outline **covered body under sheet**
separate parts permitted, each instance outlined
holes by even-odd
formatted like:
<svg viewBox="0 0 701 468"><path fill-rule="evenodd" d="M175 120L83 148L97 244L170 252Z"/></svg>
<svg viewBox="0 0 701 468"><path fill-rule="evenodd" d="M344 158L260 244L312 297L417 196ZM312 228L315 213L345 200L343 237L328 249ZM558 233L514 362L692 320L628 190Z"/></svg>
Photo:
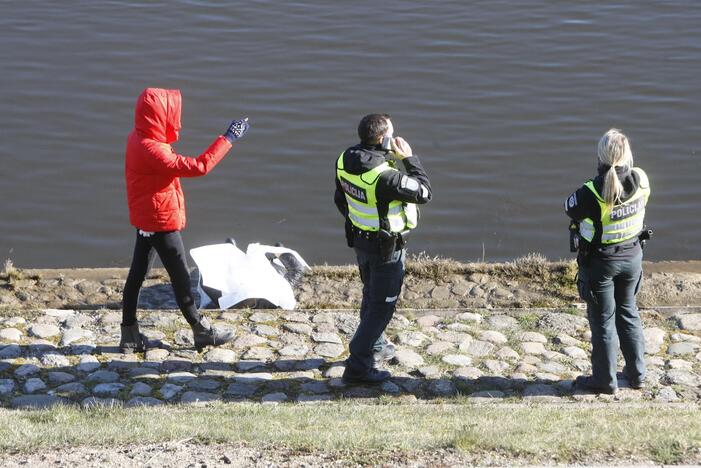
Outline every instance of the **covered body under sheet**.
<svg viewBox="0 0 701 468"><path fill-rule="evenodd" d="M200 307L206 307L211 303L223 309L234 307L255 307L259 304L269 305L286 309L294 309L296 305L293 286L310 267L296 251L288 248L253 243L248 245L246 252L241 251L233 242L191 248L190 253L200 272L199 290L200 296Z"/></svg>

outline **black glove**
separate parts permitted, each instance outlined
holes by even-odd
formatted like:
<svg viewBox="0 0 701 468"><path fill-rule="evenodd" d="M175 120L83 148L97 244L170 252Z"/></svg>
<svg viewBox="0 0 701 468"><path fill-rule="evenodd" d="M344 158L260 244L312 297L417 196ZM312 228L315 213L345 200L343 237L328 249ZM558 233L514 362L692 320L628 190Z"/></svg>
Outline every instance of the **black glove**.
<svg viewBox="0 0 701 468"><path fill-rule="evenodd" d="M232 144L239 139L249 130L250 126L248 122L248 118L240 120L233 120L223 136Z"/></svg>

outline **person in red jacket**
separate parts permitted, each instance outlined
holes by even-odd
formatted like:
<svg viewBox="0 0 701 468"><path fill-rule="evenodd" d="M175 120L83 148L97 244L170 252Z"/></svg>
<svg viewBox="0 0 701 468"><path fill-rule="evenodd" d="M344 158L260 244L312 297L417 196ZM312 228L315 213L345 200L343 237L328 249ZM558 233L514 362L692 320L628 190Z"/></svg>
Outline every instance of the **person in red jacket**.
<svg viewBox="0 0 701 468"><path fill-rule="evenodd" d="M124 352L145 351L144 340L139 330L136 314L140 289L157 253L169 275L178 305L193 331L195 347L200 351L207 345L218 346L233 339L233 331L212 327L207 319L199 314L191 287L186 255L180 232L186 225L185 201L179 177L201 177L210 172L226 155L234 143L250 129L247 119L233 121L222 136L217 137L205 152L196 158L178 155L170 145L177 141L181 127L181 94L179 90L147 88L139 96L136 104L134 129L129 135L126 148L125 173L130 222L136 229L136 242L131 266L124 288L120 348Z"/></svg>

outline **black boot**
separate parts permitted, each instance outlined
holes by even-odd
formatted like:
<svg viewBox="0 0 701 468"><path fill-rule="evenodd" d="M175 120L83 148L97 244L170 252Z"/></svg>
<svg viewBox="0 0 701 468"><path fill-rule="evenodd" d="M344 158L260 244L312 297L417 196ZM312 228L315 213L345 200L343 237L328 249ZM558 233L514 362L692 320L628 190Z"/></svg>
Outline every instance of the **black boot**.
<svg viewBox="0 0 701 468"><path fill-rule="evenodd" d="M387 371L374 368L370 369L364 373L359 373L347 367L346 367L342 376L343 382L350 384L354 383L363 384L378 384L383 382L391 377L391 373Z"/></svg>
<svg viewBox="0 0 701 468"><path fill-rule="evenodd" d="M139 330L138 322L133 323L135 324L129 326L121 325L121 337L119 347L121 353L130 354L134 352L145 352L145 346L143 338Z"/></svg>
<svg viewBox="0 0 701 468"><path fill-rule="evenodd" d="M617 387L602 386L596 382L592 376L578 376L575 380L575 387L591 393L616 394L618 390Z"/></svg>
<svg viewBox="0 0 701 468"><path fill-rule="evenodd" d="M191 326L193 331L195 347L199 353L207 346L219 346L228 342L234 338L234 331L229 329L215 328L209 322L206 317L201 317L200 320Z"/></svg>

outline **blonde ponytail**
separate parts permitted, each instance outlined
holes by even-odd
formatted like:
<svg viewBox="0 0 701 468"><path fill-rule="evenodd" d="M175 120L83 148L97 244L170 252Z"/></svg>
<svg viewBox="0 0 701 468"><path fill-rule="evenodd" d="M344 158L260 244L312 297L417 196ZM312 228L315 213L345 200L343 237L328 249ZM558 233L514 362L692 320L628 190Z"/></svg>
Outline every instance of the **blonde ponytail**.
<svg viewBox="0 0 701 468"><path fill-rule="evenodd" d="M605 175L603 189L603 198L609 208L615 205L620 199L623 188L619 180L614 166L611 166Z"/></svg>
<svg viewBox="0 0 701 468"><path fill-rule="evenodd" d="M632 168L633 164L632 152L627 138L619 129L610 129L601 138L598 145L598 155L599 163L603 165L609 166L604 178L603 193L603 198L607 206L611 207L621 201L623 187L616 172L616 167L621 166Z"/></svg>

